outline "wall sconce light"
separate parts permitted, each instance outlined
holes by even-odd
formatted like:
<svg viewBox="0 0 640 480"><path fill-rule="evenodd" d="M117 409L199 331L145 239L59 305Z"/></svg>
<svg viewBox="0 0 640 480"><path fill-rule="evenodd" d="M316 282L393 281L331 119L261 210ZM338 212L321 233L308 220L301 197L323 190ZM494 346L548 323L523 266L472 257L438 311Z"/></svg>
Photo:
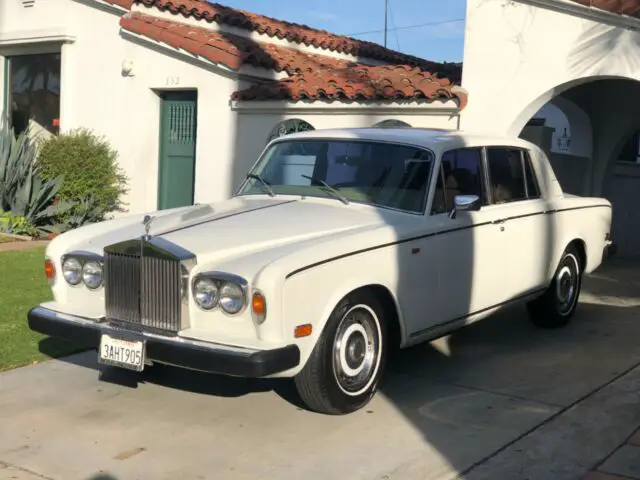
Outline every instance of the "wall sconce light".
<svg viewBox="0 0 640 480"><path fill-rule="evenodd" d="M134 62L131 60L124 60L122 63L121 70L122 76L127 77L135 76L134 75Z"/></svg>
<svg viewBox="0 0 640 480"><path fill-rule="evenodd" d="M557 141L558 149L561 151L568 151L570 147L571 141L570 135L569 137L567 133L567 128L564 128L564 130L562 136L558 137Z"/></svg>

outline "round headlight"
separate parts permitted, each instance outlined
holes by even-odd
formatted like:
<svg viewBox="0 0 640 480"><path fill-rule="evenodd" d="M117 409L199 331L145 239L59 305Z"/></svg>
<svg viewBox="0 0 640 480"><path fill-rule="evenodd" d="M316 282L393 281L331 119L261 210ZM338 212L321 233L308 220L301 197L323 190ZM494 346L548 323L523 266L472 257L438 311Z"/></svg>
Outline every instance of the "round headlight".
<svg viewBox="0 0 640 480"><path fill-rule="evenodd" d="M193 292L196 303L202 308L206 310L210 310L217 306L219 297L218 296L218 288L216 284L212 279L204 277L196 281L194 287L194 292Z"/></svg>
<svg viewBox="0 0 640 480"><path fill-rule="evenodd" d="M236 314L243 308L246 300L243 289L238 284L229 282L224 283L220 289L220 304L222 309L229 314Z"/></svg>
<svg viewBox="0 0 640 480"><path fill-rule="evenodd" d="M95 289L99 288L102 284L103 280L103 275L102 268L98 262L94 261L90 261L84 264L82 272L82 278L86 286L90 289Z"/></svg>
<svg viewBox="0 0 640 480"><path fill-rule="evenodd" d="M78 285L82 280L82 266L79 260L75 258L71 257L65 260L63 264L62 269L63 276L67 282L71 285Z"/></svg>

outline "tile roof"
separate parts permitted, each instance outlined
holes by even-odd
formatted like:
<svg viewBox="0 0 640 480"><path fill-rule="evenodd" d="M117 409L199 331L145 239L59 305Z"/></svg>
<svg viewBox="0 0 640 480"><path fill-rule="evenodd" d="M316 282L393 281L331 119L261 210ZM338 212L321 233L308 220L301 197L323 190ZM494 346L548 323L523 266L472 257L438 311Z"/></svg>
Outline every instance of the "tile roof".
<svg viewBox="0 0 640 480"><path fill-rule="evenodd" d="M640 18L640 0L572 0L575 2L587 7L591 7L610 12Z"/></svg>
<svg viewBox="0 0 640 480"><path fill-rule="evenodd" d="M465 107L467 100L466 93L452 85L449 80L435 77L430 73L408 65L391 65L377 66L353 65L348 67L325 70L306 71L287 79L253 86L234 94L232 99L245 100L287 99L296 100L308 99L341 100L399 100L418 99L437 100L458 99L461 108Z"/></svg>
<svg viewBox="0 0 640 480"><path fill-rule="evenodd" d="M101 0L106 3L117 6L121 7L128 10L132 7L133 0Z"/></svg>
<svg viewBox="0 0 640 480"><path fill-rule="evenodd" d="M394 100L401 99L444 99L457 98L462 109L466 103L466 94L453 86L449 79L441 78L418 67L403 65L368 66L337 58L303 52L295 49L268 43L259 43L248 38L228 33L168 20L139 12L130 12L121 18L120 22L123 29L183 50L236 71L243 65L250 65L286 73L290 78L279 81L270 81L261 85L256 85L233 95L236 100L286 99L297 100L304 99Z"/></svg>
<svg viewBox="0 0 640 480"><path fill-rule="evenodd" d="M341 53L370 58L390 63L417 65L431 71L443 67L441 64L392 50L373 42L359 40L303 25L292 23L202 0L128 0L134 3L155 7L171 13L237 27L280 39Z"/></svg>

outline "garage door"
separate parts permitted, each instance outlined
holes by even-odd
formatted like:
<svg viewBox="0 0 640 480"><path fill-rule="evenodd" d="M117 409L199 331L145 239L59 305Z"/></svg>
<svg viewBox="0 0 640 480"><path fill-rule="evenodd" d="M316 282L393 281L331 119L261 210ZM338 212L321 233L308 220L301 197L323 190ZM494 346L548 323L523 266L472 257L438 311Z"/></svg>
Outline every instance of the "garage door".
<svg viewBox="0 0 640 480"><path fill-rule="evenodd" d="M619 248L618 252L620 256L640 256L640 206L638 199L640 192L640 165L618 166L608 189L607 197L613 204L612 235Z"/></svg>

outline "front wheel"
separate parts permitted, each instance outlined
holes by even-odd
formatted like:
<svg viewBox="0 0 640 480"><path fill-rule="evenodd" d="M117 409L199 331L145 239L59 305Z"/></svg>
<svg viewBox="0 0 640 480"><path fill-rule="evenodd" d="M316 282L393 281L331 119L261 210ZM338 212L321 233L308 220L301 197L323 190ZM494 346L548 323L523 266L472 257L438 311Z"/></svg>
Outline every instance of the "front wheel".
<svg viewBox="0 0 640 480"><path fill-rule="evenodd" d="M537 326L543 328L557 328L566 326L571 319L576 309L581 288L582 278L582 269L579 255L575 247L571 246L564 251L551 283L543 295L528 304L531 320Z"/></svg>
<svg viewBox="0 0 640 480"><path fill-rule="evenodd" d="M353 412L365 406L375 394L386 362L387 351L386 338L386 328L381 305L371 293L365 290L360 290L347 295L334 309L304 368L295 378L296 388L302 400L310 409L320 413L339 415Z"/></svg>

